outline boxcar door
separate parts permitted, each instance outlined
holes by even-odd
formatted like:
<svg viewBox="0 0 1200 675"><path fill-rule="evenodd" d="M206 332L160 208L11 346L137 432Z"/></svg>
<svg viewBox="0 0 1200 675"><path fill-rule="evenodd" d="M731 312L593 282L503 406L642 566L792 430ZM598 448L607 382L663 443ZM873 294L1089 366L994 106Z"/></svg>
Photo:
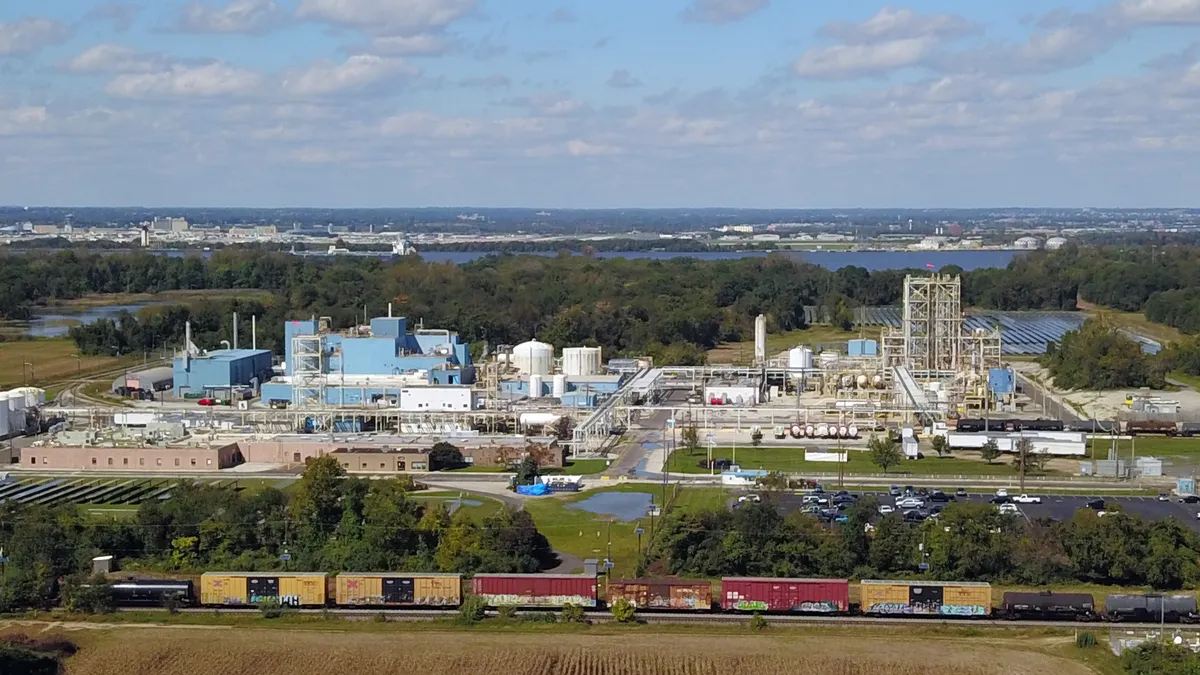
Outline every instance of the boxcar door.
<svg viewBox="0 0 1200 675"><path fill-rule="evenodd" d="M278 577L251 577L247 579L247 590L250 603L256 603L268 598L279 598L279 581Z"/></svg>
<svg viewBox="0 0 1200 675"><path fill-rule="evenodd" d="M383 587L384 601L387 604L394 604L409 605L414 604L415 597L414 588L414 580L411 578L385 578Z"/></svg>
<svg viewBox="0 0 1200 675"><path fill-rule="evenodd" d="M923 614L939 614L944 601L943 587L939 585L923 586L912 585L909 590L909 603L914 613Z"/></svg>

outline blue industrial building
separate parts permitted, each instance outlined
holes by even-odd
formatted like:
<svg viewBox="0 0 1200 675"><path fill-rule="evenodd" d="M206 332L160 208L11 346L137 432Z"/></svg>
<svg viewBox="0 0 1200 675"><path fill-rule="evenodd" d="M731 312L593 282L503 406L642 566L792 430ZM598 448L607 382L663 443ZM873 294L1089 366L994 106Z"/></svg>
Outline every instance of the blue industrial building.
<svg viewBox="0 0 1200 675"><path fill-rule="evenodd" d="M285 346L284 377L263 385L262 396L264 400L297 401L310 398L316 390L299 391L307 386L306 381L321 380L325 403L333 405L357 405L399 398L399 389L417 384L442 385L470 385L476 380L468 344L461 342L457 334L447 330L416 329L410 334L405 317L379 317L372 319L369 326L335 333L321 320L289 321L285 323Z"/></svg>
<svg viewBox="0 0 1200 675"><path fill-rule="evenodd" d="M879 355L878 342L872 339L855 339L848 341L848 356L855 356L864 357L868 356L873 357Z"/></svg>
<svg viewBox="0 0 1200 675"><path fill-rule="evenodd" d="M244 349L230 349L176 357L173 364L174 381L173 386L175 396L194 395L227 395L233 389L247 387L257 390L260 386L272 377L272 353L268 350Z"/></svg>

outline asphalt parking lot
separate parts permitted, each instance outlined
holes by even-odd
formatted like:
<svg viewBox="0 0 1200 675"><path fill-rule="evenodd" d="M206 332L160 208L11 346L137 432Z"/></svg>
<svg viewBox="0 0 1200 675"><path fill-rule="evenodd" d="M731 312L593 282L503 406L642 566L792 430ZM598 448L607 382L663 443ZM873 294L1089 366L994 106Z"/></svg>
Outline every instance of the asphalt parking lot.
<svg viewBox="0 0 1200 675"><path fill-rule="evenodd" d="M1174 495L1169 502L1159 502L1155 496L1111 496L1097 495L1087 496L1075 494L1063 495L1036 493L1026 493L1043 498L1041 504L1016 504L1021 514L1030 519L1049 517L1061 520L1070 519L1077 510L1085 508L1088 500L1102 498L1108 504L1112 503L1119 504L1124 512L1137 515L1147 520L1157 520L1173 516L1194 530L1200 533L1200 519L1196 518L1200 510L1200 504L1181 504ZM802 494L786 494L780 498L781 509L788 512L802 508ZM977 503L988 502L995 494L970 493L965 497L957 497L957 503L967 501ZM874 495L880 504L894 505L897 499L885 493ZM1016 496L1017 492L1009 491L1010 496ZM935 503L927 501L927 508ZM831 499L834 493L825 493Z"/></svg>

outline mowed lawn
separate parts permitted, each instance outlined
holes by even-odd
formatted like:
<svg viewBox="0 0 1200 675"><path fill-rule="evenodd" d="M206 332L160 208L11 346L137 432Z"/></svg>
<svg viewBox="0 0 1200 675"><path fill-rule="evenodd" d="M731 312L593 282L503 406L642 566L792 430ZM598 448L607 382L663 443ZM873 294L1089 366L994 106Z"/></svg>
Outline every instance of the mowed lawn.
<svg viewBox="0 0 1200 675"><path fill-rule="evenodd" d="M638 557L638 537L635 531L639 526L645 532L640 541L644 547L648 545L653 520L648 516L629 521L618 520L608 515L590 512L570 506L606 493L642 493L650 495L655 505L662 506L663 489L661 485L647 484L625 484L574 494L562 494L530 499L525 502L524 508L534 519L539 531L545 535L554 549L583 559L592 558L603 559L609 550L610 540L612 558L615 564L614 578L634 573ZM669 485L666 491L669 500L678 488L678 494L672 503L672 508L687 511L724 508L728 497L728 491L717 488L694 488Z"/></svg>
<svg viewBox="0 0 1200 675"><path fill-rule="evenodd" d="M907 460L888 468L887 473L899 476L910 475L971 475L986 476L1015 474L1010 457L1003 457L990 464L980 461L949 457L941 458L927 454L924 460ZM744 470L781 471L787 473L837 473L838 464L830 462L805 462L803 448L739 448L736 452L736 463ZM698 465L709 456L706 448L690 453L682 448L673 453L669 459L669 471L676 473L706 474L711 471ZM848 461L842 465L847 474L884 473L881 468L870 461L870 454L861 450L849 450ZM733 448L714 448L713 458L735 459Z"/></svg>
<svg viewBox="0 0 1200 675"><path fill-rule="evenodd" d="M119 358L100 356L83 356L76 358L78 351L73 341L64 338L6 342L0 343L0 390L22 386L24 381L32 386L72 379L81 374L86 377L90 373L119 367L123 364L141 364L141 355Z"/></svg>

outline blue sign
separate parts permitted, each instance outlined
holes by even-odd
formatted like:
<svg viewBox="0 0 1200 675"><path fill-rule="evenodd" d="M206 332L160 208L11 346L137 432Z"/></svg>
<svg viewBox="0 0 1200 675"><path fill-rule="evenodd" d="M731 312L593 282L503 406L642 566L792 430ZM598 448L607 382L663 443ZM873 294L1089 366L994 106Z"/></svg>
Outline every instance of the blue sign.
<svg viewBox="0 0 1200 675"><path fill-rule="evenodd" d="M1191 495L1195 494L1195 480L1192 478L1182 478L1177 480L1177 492L1181 495Z"/></svg>
<svg viewBox="0 0 1200 675"><path fill-rule="evenodd" d="M925 563L920 563L919 566L919 570L924 571L928 571L930 567L929 564Z"/></svg>
<svg viewBox="0 0 1200 675"><path fill-rule="evenodd" d="M9 562L9 558L7 557L0 557L0 564L5 564Z"/></svg>
<svg viewBox="0 0 1200 675"><path fill-rule="evenodd" d="M284 553L279 556L281 561L287 561L291 560L291 555L288 553Z"/></svg>
<svg viewBox="0 0 1200 675"><path fill-rule="evenodd" d="M640 536L644 534L645 533L644 529L639 527L640 528L635 529L634 534L638 536Z"/></svg>
<svg viewBox="0 0 1200 675"><path fill-rule="evenodd" d="M1015 375L1012 370L999 368L994 368L989 370L988 379L989 388L993 394L1000 395L1011 394L1015 392Z"/></svg>

